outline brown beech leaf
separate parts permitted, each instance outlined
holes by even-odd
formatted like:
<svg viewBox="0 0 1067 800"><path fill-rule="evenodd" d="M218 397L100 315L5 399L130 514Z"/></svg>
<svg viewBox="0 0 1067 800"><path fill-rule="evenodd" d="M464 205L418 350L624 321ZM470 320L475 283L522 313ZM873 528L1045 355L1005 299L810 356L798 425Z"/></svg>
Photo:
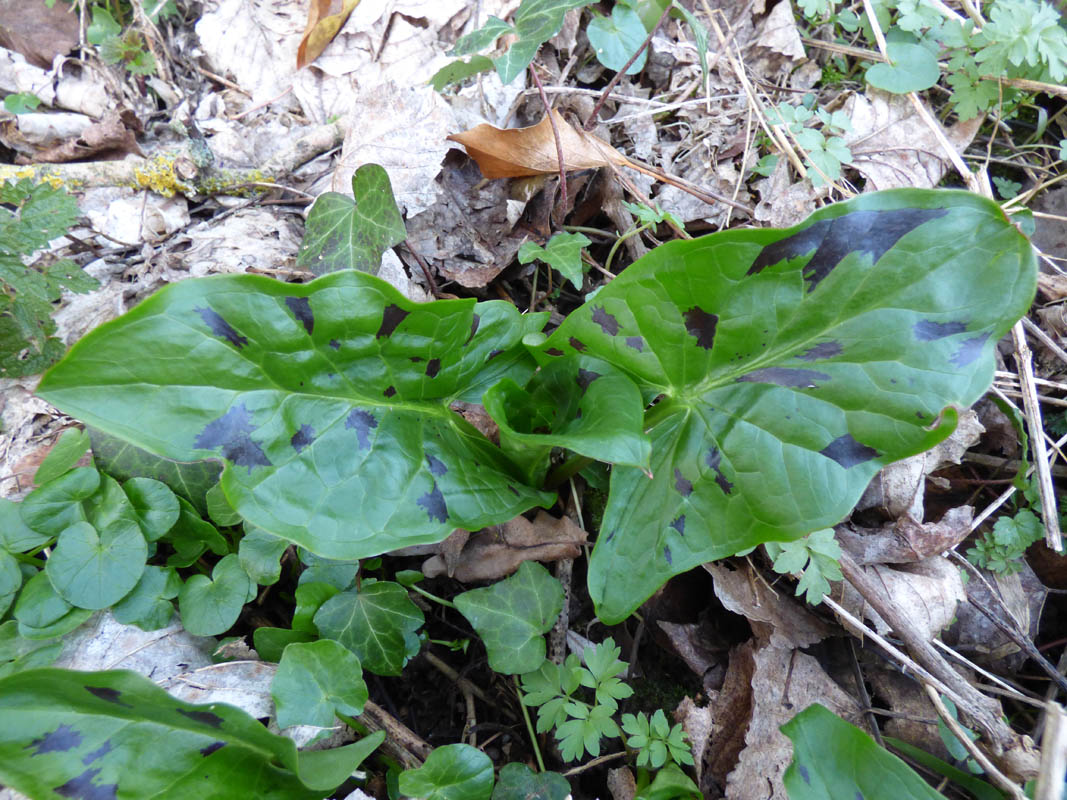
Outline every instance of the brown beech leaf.
<svg viewBox="0 0 1067 800"><path fill-rule="evenodd" d="M478 165L483 176L488 179L519 177L559 173L559 163L555 140L550 120L547 115L534 126L515 129L501 129L484 123L462 133L450 135L448 139L462 144ZM630 161L606 142L572 126L554 109L551 113L560 136L565 170L571 171L617 165L629 165Z"/></svg>
<svg viewBox="0 0 1067 800"><path fill-rule="evenodd" d="M297 51L297 69L301 69L317 59L343 26L354 8L358 5L360 0L323 0L312 0L308 14L308 22ZM329 13L340 4L340 10Z"/></svg>

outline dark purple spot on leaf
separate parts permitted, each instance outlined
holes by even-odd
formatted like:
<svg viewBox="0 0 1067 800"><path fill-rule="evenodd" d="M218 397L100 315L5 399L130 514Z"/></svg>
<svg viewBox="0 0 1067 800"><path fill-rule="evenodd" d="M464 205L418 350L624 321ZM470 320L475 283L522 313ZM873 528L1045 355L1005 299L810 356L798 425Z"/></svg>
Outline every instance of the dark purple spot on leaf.
<svg viewBox="0 0 1067 800"><path fill-rule="evenodd" d="M302 324L309 335L313 334L314 322L314 316L310 304L309 298L305 297L286 297L285 300L286 305L297 320Z"/></svg>
<svg viewBox="0 0 1067 800"><path fill-rule="evenodd" d="M720 467L722 459L721 451L714 447L710 447L705 456L705 463L716 473L715 482L724 493L729 495L733 488L733 484L725 476Z"/></svg>
<svg viewBox="0 0 1067 800"><path fill-rule="evenodd" d="M958 367L964 367L969 365L978 359L981 355L985 344L991 335L988 332L963 341L958 349L951 358L951 363Z"/></svg>
<svg viewBox="0 0 1067 800"><path fill-rule="evenodd" d="M369 431L378 426L378 420L370 413L361 409L353 409L345 420L345 427L349 429L355 429L359 448L366 449L370 446Z"/></svg>
<svg viewBox="0 0 1067 800"><path fill-rule="evenodd" d="M808 770L804 764L797 763L797 769L802 779L805 783L810 784L810 775Z"/></svg>
<svg viewBox="0 0 1067 800"><path fill-rule="evenodd" d="M642 337L638 336L626 337L625 342L627 346L640 352L643 352L644 346L644 341Z"/></svg>
<svg viewBox="0 0 1067 800"><path fill-rule="evenodd" d="M447 518L447 509L445 500L440 490L434 481L431 491L423 495L415 502L425 510L430 520L435 520L440 523L446 522Z"/></svg>
<svg viewBox="0 0 1067 800"><path fill-rule="evenodd" d="M448 470L447 466L441 461L433 455L427 454L426 458L431 474L438 477L444 475Z"/></svg>
<svg viewBox="0 0 1067 800"><path fill-rule="evenodd" d="M517 496L516 497L520 496L520 494L517 489L513 486L512 485L508 485L507 487L509 491L511 491L513 495Z"/></svg>
<svg viewBox="0 0 1067 800"><path fill-rule="evenodd" d="M64 752L79 747L83 741L81 733L69 725L61 724L53 731L43 736L33 740L22 749L35 748L32 756L55 752Z"/></svg>
<svg viewBox="0 0 1067 800"><path fill-rule="evenodd" d="M376 335L376 338L390 337L402 321L408 316L409 312L394 304L389 304L383 311L383 316L381 325Z"/></svg>
<svg viewBox="0 0 1067 800"><path fill-rule="evenodd" d="M303 424L297 432L291 437L291 445L298 453L313 442L315 438L315 433L313 427L307 424Z"/></svg>
<svg viewBox="0 0 1067 800"><path fill-rule="evenodd" d="M834 357L842 353L843 349L840 343L836 341L828 341L817 344L795 357L798 359L806 361L812 361Z"/></svg>
<svg viewBox="0 0 1067 800"><path fill-rule="evenodd" d="M106 740L102 745L95 750L85 755L81 760L83 765L88 765L104 756L112 750L112 744L110 740Z"/></svg>
<svg viewBox="0 0 1067 800"><path fill-rule="evenodd" d="M879 457L878 451L859 442L848 433L834 440L819 452L823 455L833 460L846 469L873 459Z"/></svg>
<svg viewBox="0 0 1067 800"><path fill-rule="evenodd" d="M764 247L748 271L748 275L757 274L767 267L815 251L803 269L803 277L808 283L807 291L812 291L851 252L867 253L875 263L904 236L923 224L948 213L946 209L898 209L879 211L855 211L834 219L821 220L797 233Z"/></svg>
<svg viewBox="0 0 1067 800"><path fill-rule="evenodd" d="M913 325L913 332L916 338L920 341L931 341L946 337L966 331L966 323L962 322L954 322L940 323L928 320L921 320Z"/></svg>
<svg viewBox="0 0 1067 800"><path fill-rule="evenodd" d="M101 770L96 768L85 772L62 785L54 788L54 792L62 797L73 798L77 800L114 800L117 796L117 784L94 784L93 780Z"/></svg>
<svg viewBox="0 0 1067 800"><path fill-rule="evenodd" d="M433 378L440 372L441 361L438 357L428 360L425 373L428 377Z"/></svg>
<svg viewBox="0 0 1067 800"><path fill-rule="evenodd" d="M340 342L334 338L329 341L329 346L337 351L340 347Z"/></svg>
<svg viewBox="0 0 1067 800"><path fill-rule="evenodd" d="M556 357L564 355L563 351L556 348L549 348L545 350L546 354L551 356Z"/></svg>
<svg viewBox="0 0 1067 800"><path fill-rule="evenodd" d="M409 361L413 363L420 363L424 361L424 359L420 356L411 356L410 358L409 356Z"/></svg>
<svg viewBox="0 0 1067 800"><path fill-rule="evenodd" d="M133 708L132 705L121 700L121 691L110 687L96 687L86 686L86 690L99 699L127 708Z"/></svg>
<svg viewBox="0 0 1067 800"><path fill-rule="evenodd" d="M920 411L916 411L915 414L918 420L923 420L926 418L925 417L924 413Z"/></svg>
<svg viewBox="0 0 1067 800"><path fill-rule="evenodd" d="M239 349L248 343L248 339L237 332L224 318L211 308L197 307L193 310L198 313L213 334L225 339Z"/></svg>
<svg viewBox="0 0 1067 800"><path fill-rule="evenodd" d="M207 424L194 443L195 447L203 449L213 449L221 446L221 455L236 466L246 466L250 474L254 466L270 466L271 464L259 444L253 441L250 436L256 429L251 422L251 416L243 403L232 407L221 417Z"/></svg>
<svg viewBox="0 0 1067 800"><path fill-rule="evenodd" d="M601 306L593 306L592 320L599 325L604 333L611 336L617 335L619 331L619 325L617 320L613 315L609 313Z"/></svg>
<svg viewBox="0 0 1067 800"><path fill-rule="evenodd" d="M471 326L470 333L468 338L464 344L466 345L470 343L473 339L479 327L480 323L480 316L477 314L473 314Z"/></svg>
<svg viewBox="0 0 1067 800"><path fill-rule="evenodd" d="M586 345L575 337L570 337L568 341L571 347L580 352L585 351Z"/></svg>
<svg viewBox="0 0 1067 800"><path fill-rule="evenodd" d="M736 382L747 382L773 384L789 388L815 388L817 385L816 381L827 381L831 379L830 375L813 370L779 367L770 367L755 370L738 378Z"/></svg>
<svg viewBox="0 0 1067 800"><path fill-rule="evenodd" d="M856 790L853 800L865 800L865 798L861 790Z"/></svg>
<svg viewBox="0 0 1067 800"><path fill-rule="evenodd" d="M395 386L390 385L385 389L383 393L384 397L389 398L393 397L397 392Z"/></svg>
<svg viewBox="0 0 1067 800"><path fill-rule="evenodd" d="M615 536L617 531L613 529L613 530L609 532L607 536L605 541L609 543L612 541Z"/></svg>
<svg viewBox="0 0 1067 800"><path fill-rule="evenodd" d="M668 565L672 565L673 563L671 551L669 546L664 546L664 557Z"/></svg>
<svg viewBox="0 0 1067 800"><path fill-rule="evenodd" d="M692 492L693 488L692 482L686 479L678 468L674 468L675 484L675 489L684 497L689 497Z"/></svg>
<svg viewBox="0 0 1067 800"><path fill-rule="evenodd" d="M577 373L576 382L580 389L584 393L592 382L601 377L601 374L591 370L587 370L579 368Z"/></svg>
<svg viewBox="0 0 1067 800"><path fill-rule="evenodd" d="M226 744L226 742L220 741L216 741L199 750L202 756L206 757L223 748Z"/></svg>
<svg viewBox="0 0 1067 800"><path fill-rule="evenodd" d="M498 356L504 352L503 350L499 349L493 349L489 354L486 360L487 362Z"/></svg>
<svg viewBox="0 0 1067 800"><path fill-rule="evenodd" d="M177 711L184 716L197 722L216 728L221 726L223 719L214 713L205 711L194 711L178 708Z"/></svg>
<svg viewBox="0 0 1067 800"><path fill-rule="evenodd" d="M684 312L685 326L689 334L696 338L698 346L707 350L712 350L718 321L718 316L695 306Z"/></svg>
<svg viewBox="0 0 1067 800"><path fill-rule="evenodd" d="M670 523L670 527L677 531L680 534L684 534L686 517L684 514L676 518Z"/></svg>

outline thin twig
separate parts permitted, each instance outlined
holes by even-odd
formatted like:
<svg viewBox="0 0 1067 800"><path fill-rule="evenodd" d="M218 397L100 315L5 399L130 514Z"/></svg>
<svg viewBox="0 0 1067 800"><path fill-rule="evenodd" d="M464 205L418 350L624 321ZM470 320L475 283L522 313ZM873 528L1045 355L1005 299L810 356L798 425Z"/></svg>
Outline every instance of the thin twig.
<svg viewBox="0 0 1067 800"><path fill-rule="evenodd" d="M544 88L536 71L535 64L530 63L530 73L539 92L553 134L559 167L560 189L560 204L562 208L562 215L566 216L568 199L566 173L562 142L552 109L544 92Z"/></svg>
<svg viewBox="0 0 1067 800"><path fill-rule="evenodd" d="M664 22L673 8L673 4L669 2L656 24L636 51L621 69L615 75L603 91L603 93L583 126L586 131L591 131L597 124L599 113L609 95L630 67L645 50L650 43L652 38Z"/></svg>
<svg viewBox="0 0 1067 800"><path fill-rule="evenodd" d="M1059 800L1062 796L1067 770L1067 720L1062 706L1051 701L1046 704L1045 728L1042 740L1042 758L1034 796L1035 800Z"/></svg>
<svg viewBox="0 0 1067 800"><path fill-rule="evenodd" d="M432 294L436 298L440 299L440 291L432 275L426 262L416 250L407 242L404 242L405 247L416 261L427 280Z"/></svg>
<svg viewBox="0 0 1067 800"><path fill-rule="evenodd" d="M924 683L924 688L940 717L970 754L983 768L993 781L1016 800L1027 800L1026 796L1017 784L1007 778L975 744L953 715L949 711L936 689L931 685Z"/></svg>

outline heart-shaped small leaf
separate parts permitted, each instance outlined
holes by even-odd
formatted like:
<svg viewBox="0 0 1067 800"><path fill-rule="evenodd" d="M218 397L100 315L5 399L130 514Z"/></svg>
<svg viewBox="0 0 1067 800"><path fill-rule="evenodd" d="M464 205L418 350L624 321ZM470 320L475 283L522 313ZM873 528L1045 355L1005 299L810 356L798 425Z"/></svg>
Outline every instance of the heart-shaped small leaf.
<svg viewBox="0 0 1067 800"><path fill-rule="evenodd" d="M16 601L12 614L18 622L18 631L21 636L30 639L48 639L61 636L75 629L88 619L93 612L87 609L75 608L58 594L45 573L42 571L26 581Z"/></svg>
<svg viewBox="0 0 1067 800"><path fill-rule="evenodd" d="M343 592L328 599L314 616L314 622L322 636L336 640L357 655L364 669L379 675L401 675L404 664L419 651L419 641L414 632L425 622L422 612L409 598L406 589L393 582L380 581L373 583L366 583L358 590Z"/></svg>
<svg viewBox="0 0 1067 800"><path fill-rule="evenodd" d="M492 761L486 754L475 748L465 744L453 744L435 748L427 758L423 767L402 772L399 779L400 794L425 800L489 800L494 784Z"/></svg>
<svg viewBox="0 0 1067 800"><path fill-rule="evenodd" d="M520 247L517 254L520 264L526 264L536 259L547 264L561 273L577 290L581 290L585 270L581 258L581 251L592 242L581 233L561 233L554 236L542 247L532 242L524 242Z"/></svg>
<svg viewBox="0 0 1067 800"><path fill-rule="evenodd" d="M6 498L0 498L0 548L4 549L11 553L21 553L46 544L52 537L46 534L39 533L28 527L21 515L21 503L16 503Z"/></svg>
<svg viewBox="0 0 1067 800"><path fill-rule="evenodd" d="M87 520L82 503L96 493L101 481L101 474L91 467L84 467L69 471L32 491L18 506L22 518L26 525L36 533L53 538L74 523Z"/></svg>
<svg viewBox="0 0 1067 800"><path fill-rule="evenodd" d="M167 566L181 568L191 566L208 548L217 555L225 555L228 551L227 542L211 523L201 518L191 503L183 497L178 497L179 505L179 517L177 522L162 539L174 548L176 552L167 559Z"/></svg>
<svg viewBox="0 0 1067 800"><path fill-rule="evenodd" d="M63 645L58 641L44 641L25 638L18 633L20 624L14 619L0 625L0 679L22 671L50 665L58 656Z"/></svg>
<svg viewBox="0 0 1067 800"><path fill-rule="evenodd" d="M537 669L545 659L546 647L543 635L552 627L562 608L564 594L560 583L540 563L525 561L514 575L489 587L467 591L454 598L456 608L465 616L485 643L490 666L496 672L504 674L523 674Z"/></svg>
<svg viewBox="0 0 1067 800"><path fill-rule="evenodd" d="M617 3L612 10L611 16L596 16L588 25L586 31L591 45L598 60L606 67L617 72L623 68L642 44L647 36L647 32L637 12L622 3ZM647 62L647 47L627 70L626 75L634 75L641 71Z"/></svg>
<svg viewBox="0 0 1067 800"><path fill-rule="evenodd" d="M544 772L536 773L524 764L513 762L501 767L491 800L566 800L572 793L567 779L555 772Z"/></svg>
<svg viewBox="0 0 1067 800"><path fill-rule="evenodd" d="M887 46L887 53L891 63L875 63L866 72L866 82L877 88L896 94L925 90L936 84L940 76L940 71L936 57L925 47L919 44L903 42L890 42Z"/></svg>
<svg viewBox="0 0 1067 800"><path fill-rule="evenodd" d="M99 531L87 522L74 523L59 536L55 549L45 564L44 572L62 597L76 607L96 610L108 607L119 601L135 587L143 573L147 556L147 544L137 525L124 520L117 520Z"/></svg>
<svg viewBox="0 0 1067 800"><path fill-rule="evenodd" d="M363 679L360 661L352 652L332 639L322 639L314 642L289 644L284 650L271 686L271 693L276 705L278 727L283 728L293 725L310 725L324 728L334 724L338 713L353 716L361 714L368 697L367 687Z"/></svg>
<svg viewBox="0 0 1067 800"><path fill-rule="evenodd" d="M319 275L344 269L356 269L374 274L379 271L383 252L406 239L406 227L396 204L387 172L378 164L366 164L359 167L352 176L353 197L330 191L319 196L308 215L305 237L297 257L297 266Z"/></svg>
<svg viewBox="0 0 1067 800"><path fill-rule="evenodd" d="M291 626L293 630L317 634L318 630L313 619L318 611L326 601L338 594L343 590L335 585L323 582L314 581L301 583L296 589L295 594L296 605Z"/></svg>
<svg viewBox="0 0 1067 800"><path fill-rule="evenodd" d="M155 541L167 533L179 519L180 508L177 496L163 482L143 477L137 477L126 481L122 487L134 511L144 538L150 541Z"/></svg>
<svg viewBox="0 0 1067 800"><path fill-rule="evenodd" d="M278 663L285 649L289 644L315 641L318 635L311 633L281 628L260 627L253 632L253 645L258 654L263 660Z"/></svg>
<svg viewBox="0 0 1067 800"><path fill-rule="evenodd" d="M248 599L249 592L254 591L255 585L242 569L236 554L230 554L221 559L214 567L211 578L204 575L194 575L186 581L179 594L179 607L183 626L190 633L201 636L210 636L220 634L232 627Z"/></svg>
<svg viewBox="0 0 1067 800"><path fill-rule="evenodd" d="M112 612L119 623L136 625L146 631L156 630L165 627L174 615L173 599L178 596L182 583L180 578L174 569L147 565L136 586L118 603L114 605Z"/></svg>
<svg viewBox="0 0 1067 800"><path fill-rule="evenodd" d="M280 559L289 545L288 541L253 526L241 538L238 551L241 566L253 581L260 585L271 585L277 582L281 573Z"/></svg>
<svg viewBox="0 0 1067 800"><path fill-rule="evenodd" d="M346 270L301 286L249 275L192 279L168 286L124 316L95 329L72 348L71 356L43 378L38 393L65 411L164 456L185 461L220 457L227 465L220 482L229 501L245 520L329 558L352 559L376 555L399 547L441 540L457 527L476 529L510 519L534 505L553 502L553 496L526 486L515 477L514 467L491 443L448 406L455 400L479 401L486 388L506 376L525 382L534 367L520 340L543 325L545 316L523 315L503 301L411 303L383 280Z"/></svg>

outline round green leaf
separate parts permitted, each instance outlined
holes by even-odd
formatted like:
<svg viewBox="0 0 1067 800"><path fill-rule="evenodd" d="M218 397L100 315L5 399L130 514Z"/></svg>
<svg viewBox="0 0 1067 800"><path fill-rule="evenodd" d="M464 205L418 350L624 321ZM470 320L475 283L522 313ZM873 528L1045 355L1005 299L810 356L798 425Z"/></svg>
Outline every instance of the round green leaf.
<svg viewBox="0 0 1067 800"><path fill-rule="evenodd" d="M113 607L112 611L117 621L123 624L133 624L145 630L156 630L166 626L170 621L174 612L172 599L178 596L182 583L175 570L152 565L147 565L135 588Z"/></svg>
<svg viewBox="0 0 1067 800"><path fill-rule="evenodd" d="M396 583L382 581L373 583L364 583L360 590L347 591L332 597L323 603L314 617L314 622L322 636L336 640L358 656L364 669L379 675L400 675L403 667L409 659L418 653L420 644L415 632L425 622L422 612L410 599L405 588Z"/></svg>
<svg viewBox="0 0 1067 800"><path fill-rule="evenodd" d="M69 471L32 491L18 506L24 523L35 532L50 538L55 537L72 524L87 519L82 503L96 492L101 482L101 474L92 468L84 467Z"/></svg>
<svg viewBox="0 0 1067 800"><path fill-rule="evenodd" d="M271 686L271 694L276 705L278 726L283 729L292 725L306 725L326 727L334 724L338 713L356 717L362 713L368 694L359 660L351 651L329 638L312 642L289 644L284 650Z"/></svg>
<svg viewBox="0 0 1067 800"><path fill-rule="evenodd" d="M454 744L435 748L430 754L421 768L402 772L399 779L400 794L425 800L489 800L494 784L492 761L486 754L475 748L465 744Z"/></svg>
<svg viewBox="0 0 1067 800"><path fill-rule="evenodd" d="M940 76L940 71L936 57L925 47L918 44L902 42L890 42L887 46L887 53L891 63L876 63L867 70L866 79L869 84L877 88L896 94L925 90L936 84Z"/></svg>
<svg viewBox="0 0 1067 800"><path fill-rule="evenodd" d="M552 627L562 608L564 593L561 584L540 563L525 561L514 575L489 587L471 590L455 597L454 602L457 608L468 620L485 643L491 668L496 672L507 674L522 674L536 670L545 659L546 647L543 635Z"/></svg>
<svg viewBox="0 0 1067 800"><path fill-rule="evenodd" d="M41 485L60 476L70 470L87 451L90 445L89 435L85 430L78 428L70 428L64 431L36 471L34 478L36 484Z"/></svg>
<svg viewBox="0 0 1067 800"><path fill-rule="evenodd" d="M279 662L286 647L295 642L308 642L316 640L317 634L281 628L261 627L255 630L253 634L253 645L258 654L263 660L275 663Z"/></svg>
<svg viewBox="0 0 1067 800"><path fill-rule="evenodd" d="M134 510L138 522L145 539L152 541L159 539L171 529L179 518L180 508L177 497L166 484L150 478L138 477L126 481L123 485L123 489Z"/></svg>
<svg viewBox="0 0 1067 800"><path fill-rule="evenodd" d="M12 553L22 553L46 544L52 537L48 535L38 533L29 528L24 521L20 512L20 504L5 498L0 498L0 547Z"/></svg>
<svg viewBox="0 0 1067 800"><path fill-rule="evenodd" d="M501 768L492 795L492 800L566 800L572 793L567 779L555 772L546 772L536 773L524 764L512 762Z"/></svg>
<svg viewBox="0 0 1067 800"><path fill-rule="evenodd" d="M144 569L147 556L147 544L138 527L127 522L119 521L99 532L87 522L78 522L66 529L59 537L54 551L46 563L44 571L60 595L74 606L95 610L105 608L119 601L136 586Z"/></svg>
<svg viewBox="0 0 1067 800"><path fill-rule="evenodd" d="M13 555L0 548L0 618L2 618L14 600L16 593L23 583L23 576L17 559Z"/></svg>
<svg viewBox="0 0 1067 800"><path fill-rule="evenodd" d="M249 591L255 591L255 585L241 567L237 554L230 554L221 559L215 566L210 579L204 575L194 575L186 581L179 594L179 608L183 626L189 633L202 636L211 636L223 633L234 625L248 597Z"/></svg>
<svg viewBox="0 0 1067 800"><path fill-rule="evenodd" d="M75 608L58 594L45 573L41 571L25 583L17 599L12 614L18 622L19 635L29 639L46 639L64 635L79 626L92 614L91 610Z"/></svg>
<svg viewBox="0 0 1067 800"><path fill-rule="evenodd" d="M621 3L615 3L610 17L596 15L587 27L587 35L598 60L606 67L617 72L623 68L647 37L647 32L638 13L628 6ZM647 60L647 47L625 73L629 75L637 74L644 66Z"/></svg>
<svg viewBox="0 0 1067 800"><path fill-rule="evenodd" d="M286 540L252 526L241 538L238 548L239 559L242 567L252 580L261 585L271 585L277 582L281 573L280 559L290 543Z"/></svg>

